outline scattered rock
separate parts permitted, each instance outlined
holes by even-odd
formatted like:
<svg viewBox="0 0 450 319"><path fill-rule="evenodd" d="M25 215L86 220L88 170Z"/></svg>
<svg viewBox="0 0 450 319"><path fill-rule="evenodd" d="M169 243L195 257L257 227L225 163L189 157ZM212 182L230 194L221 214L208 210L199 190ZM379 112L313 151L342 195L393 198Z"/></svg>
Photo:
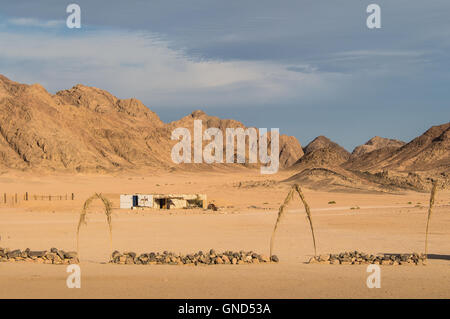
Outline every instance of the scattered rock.
<svg viewBox="0 0 450 319"><path fill-rule="evenodd" d="M412 254L380 254L374 255L368 254L361 252L355 251L350 252L343 252L338 254L334 254L322 255L315 257L313 257L307 262L311 264L316 263L321 263L337 265L337 264L346 265L372 264L385 265L401 265L414 264L416 265L420 264L424 264L426 260L426 256L423 254L414 253Z"/></svg>
<svg viewBox="0 0 450 319"><path fill-rule="evenodd" d="M68 259L77 258L78 255L77 252L69 251L71 252L66 252L64 255L64 257Z"/></svg>
<svg viewBox="0 0 450 319"><path fill-rule="evenodd" d="M13 250L15 251L11 251L7 253L7 257L10 259L18 257L22 256L21 255L21 251L19 250Z"/></svg>
<svg viewBox="0 0 450 319"><path fill-rule="evenodd" d="M211 204L208 204L207 209L215 211L219 211L218 210L217 206L213 203L209 203Z"/></svg>
<svg viewBox="0 0 450 319"><path fill-rule="evenodd" d="M22 251L18 249L16 250L10 250L6 248L0 248L0 262L32 262L48 264L61 264L78 263L78 257L76 252L63 253L65 252L52 247L49 251L32 251L28 248Z"/></svg>
<svg viewBox="0 0 450 319"><path fill-rule="evenodd" d="M46 251L31 251L27 254L31 257L42 258L46 253Z"/></svg>
<svg viewBox="0 0 450 319"><path fill-rule="evenodd" d="M332 259L331 261L330 259L330 264L334 264L332 265L336 264L340 264L340 263L339 259Z"/></svg>
<svg viewBox="0 0 450 319"><path fill-rule="evenodd" d="M122 254L118 251L113 252L110 263L121 264L128 264L151 265L159 264L178 265L214 265L229 264L238 265L255 263L255 264L272 262L278 262L278 257L274 255L271 259L263 255L260 255L252 251L242 251L236 252L228 251L220 253L215 251L213 248L206 253L200 251L196 253L183 255L165 251L161 253L143 253L136 257L136 254L132 252L125 252Z"/></svg>

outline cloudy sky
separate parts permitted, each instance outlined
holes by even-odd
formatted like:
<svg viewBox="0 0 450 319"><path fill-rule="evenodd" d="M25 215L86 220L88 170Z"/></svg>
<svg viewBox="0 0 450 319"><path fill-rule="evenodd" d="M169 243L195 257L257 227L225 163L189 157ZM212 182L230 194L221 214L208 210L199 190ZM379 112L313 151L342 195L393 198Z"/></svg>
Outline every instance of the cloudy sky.
<svg viewBox="0 0 450 319"><path fill-rule="evenodd" d="M322 0L251 0L161 0L143 1L90 0L64 1L60 0L12 1L0 0L0 73L18 82L43 84L52 94L80 83L108 90L120 98L136 97L167 121L175 120L199 108L212 115L240 120L245 124L258 127L278 127L282 133L296 136L304 146L317 135L326 135L349 150L376 135L408 141L433 125L449 122L450 116L450 0L348 0L344 1ZM81 7L82 29L67 29L65 21L67 17L66 8L72 1ZM381 6L382 29L368 30L366 8L372 2Z"/></svg>

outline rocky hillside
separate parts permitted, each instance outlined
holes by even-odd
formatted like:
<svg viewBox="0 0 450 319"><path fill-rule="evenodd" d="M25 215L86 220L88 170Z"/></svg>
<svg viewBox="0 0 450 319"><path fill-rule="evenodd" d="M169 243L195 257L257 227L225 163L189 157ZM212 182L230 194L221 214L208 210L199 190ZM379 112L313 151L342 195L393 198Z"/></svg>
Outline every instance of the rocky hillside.
<svg viewBox="0 0 450 319"><path fill-rule="evenodd" d="M341 157L345 159L347 159L350 157L350 153L342 147L336 143L324 136L318 136L304 148L304 153L307 154L315 151L321 149L328 149L332 150L333 153L337 153Z"/></svg>
<svg viewBox="0 0 450 319"><path fill-rule="evenodd" d="M209 116L199 110L178 121L166 124L153 112L136 99L120 99L105 91L97 88L78 85L70 89L51 94L38 84L27 85L14 82L0 75L0 147L1 167L8 169L97 172L106 172L123 169L152 167L157 168L170 168L176 166L171 159L171 148L177 142L170 139L172 130L176 127L189 127L196 118L204 120L204 129L208 127L217 127L221 129L228 127L245 127L242 123L232 120L224 120ZM288 166L295 162L304 153L296 138L282 135L280 139L280 167Z"/></svg>
<svg viewBox="0 0 450 319"><path fill-rule="evenodd" d="M397 146L381 148L378 150L364 154L358 157L352 157L350 161L344 165L346 168L362 170L379 170L394 170L408 172L433 171L443 173L450 172L450 123L446 123L438 126L433 126L423 134L410 142L400 147Z"/></svg>
<svg viewBox="0 0 450 319"><path fill-rule="evenodd" d="M391 191L404 190L429 191L432 179L437 179L448 185L450 179L450 122L442 125L432 127L420 136L407 143L395 140L378 137L373 138L363 145L356 147L351 155L347 154L339 145L322 136L318 137L304 149L305 153L290 169L294 174L284 182L291 183L296 182L312 188L320 189L345 191L349 190L356 191Z"/></svg>
<svg viewBox="0 0 450 319"><path fill-rule="evenodd" d="M351 155L353 158L358 157L371 152L384 148L399 148L406 144L405 142L393 139L384 138L377 136L375 136L363 145L357 146L353 151Z"/></svg>

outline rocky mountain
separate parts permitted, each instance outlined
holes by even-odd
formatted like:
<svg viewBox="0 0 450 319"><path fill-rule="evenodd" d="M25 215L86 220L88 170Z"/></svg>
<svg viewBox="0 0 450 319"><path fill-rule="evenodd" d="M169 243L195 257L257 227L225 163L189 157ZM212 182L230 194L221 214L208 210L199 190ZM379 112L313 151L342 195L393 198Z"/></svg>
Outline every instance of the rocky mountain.
<svg viewBox="0 0 450 319"><path fill-rule="evenodd" d="M97 88L77 85L70 89L51 94L38 84L30 85L20 84L0 75L0 169L5 170L12 169L38 171L96 172L109 172L132 169L177 169L257 167L257 164L188 164L176 165L171 158L171 149L179 141L171 140L172 131L179 127L187 128L193 137L194 120L202 120L203 130L214 127L221 130L225 141L225 128L247 128L243 123L230 119L223 119L209 115L202 111L196 111L176 121L169 123L162 122L158 116L137 99L120 99L105 91ZM426 190L430 184L430 177L448 180L450 176L450 122L430 128L423 134L406 144L400 141L376 137L356 148L351 155L342 147L323 136L317 137L303 149L295 137L280 135L280 168L288 168L293 174L287 182L296 181L319 188L334 189L367 189L382 190L403 189ZM269 133L268 146L270 150L271 138Z"/></svg>
<svg viewBox="0 0 450 319"><path fill-rule="evenodd" d="M186 127L193 133L194 120L202 120L203 129L212 128L218 128L223 132L224 140L224 155L225 153L225 136L226 128L240 128L247 129L244 124L238 121L230 119L221 119L217 117L208 115L199 109L191 114L169 124L170 128L173 129L177 127ZM280 135L279 140L279 155L280 167L288 167L295 163L297 159L303 156L303 150L300 144L296 138L292 136ZM246 138L246 163L248 159L248 138ZM268 150L271 146L271 137L269 132L268 137ZM260 131L256 128L257 136Z"/></svg>
<svg viewBox="0 0 450 319"><path fill-rule="evenodd" d="M419 191L429 191L432 179L437 179L447 185L450 180L450 122L442 125L432 127L420 136L407 143L396 140L374 137L365 144L357 147L350 156L346 157L346 153L341 150L324 137L317 138L305 148L305 155L296 162L291 168L294 174L284 181L288 183L297 182L312 188L345 191L395 191L407 189Z"/></svg>
<svg viewBox="0 0 450 319"><path fill-rule="evenodd" d="M343 158L347 159L350 157L350 153L342 147L328 138L324 136L318 136L312 141L304 148L304 153L307 154L315 151L321 149L330 149L334 152L332 153L337 153Z"/></svg>
<svg viewBox="0 0 450 319"><path fill-rule="evenodd" d="M434 126L429 129L423 134L392 153L388 158L376 164L379 169L392 169L408 171L444 170L448 172L450 171L450 122L445 124Z"/></svg>
<svg viewBox="0 0 450 319"><path fill-rule="evenodd" d="M407 172L431 171L439 173L446 172L450 172L450 123L446 123L438 126L434 126L418 137L400 147L397 146L381 148L375 151L364 154L358 157L353 157L349 162L344 165L346 168L372 171L393 170Z"/></svg>
<svg viewBox="0 0 450 319"><path fill-rule="evenodd" d="M171 132L176 127L188 127L193 124L194 119L204 119L204 128L215 127L222 129L229 127L245 127L242 123L232 120L223 120L198 111L172 123L163 123L157 115L136 99L120 99L105 91L97 88L77 85L70 89L51 94L38 84L30 85L20 84L0 75L0 156L2 160L1 167L8 169L95 172L106 172L123 169L148 168L169 168L177 166L171 161L171 148L177 141L171 141ZM280 135L280 166L292 165L304 152L296 138Z"/></svg>
<svg viewBox="0 0 450 319"><path fill-rule="evenodd" d="M302 157L294 164L293 168L298 167L331 167L338 166L344 163L348 160L348 156L344 153L335 148L330 148L322 148L316 149L307 153Z"/></svg>
<svg viewBox="0 0 450 319"><path fill-rule="evenodd" d="M358 157L363 155L374 151L377 150L388 147L389 149L399 148L406 144L405 142L393 139L384 138L377 136L375 136L363 145L357 146L353 151L351 155L354 159L354 157Z"/></svg>

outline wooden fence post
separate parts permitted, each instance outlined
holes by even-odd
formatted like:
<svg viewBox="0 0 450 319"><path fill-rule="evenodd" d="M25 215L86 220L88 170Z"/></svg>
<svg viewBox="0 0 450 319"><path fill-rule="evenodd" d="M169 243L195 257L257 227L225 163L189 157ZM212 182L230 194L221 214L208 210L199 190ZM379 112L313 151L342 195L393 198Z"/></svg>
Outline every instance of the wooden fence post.
<svg viewBox="0 0 450 319"><path fill-rule="evenodd" d="M74 200L74 193L72 193L72 200Z"/></svg>
<svg viewBox="0 0 450 319"><path fill-rule="evenodd" d="M25 201L28 201L28 192L26 192L25 195Z"/></svg>

